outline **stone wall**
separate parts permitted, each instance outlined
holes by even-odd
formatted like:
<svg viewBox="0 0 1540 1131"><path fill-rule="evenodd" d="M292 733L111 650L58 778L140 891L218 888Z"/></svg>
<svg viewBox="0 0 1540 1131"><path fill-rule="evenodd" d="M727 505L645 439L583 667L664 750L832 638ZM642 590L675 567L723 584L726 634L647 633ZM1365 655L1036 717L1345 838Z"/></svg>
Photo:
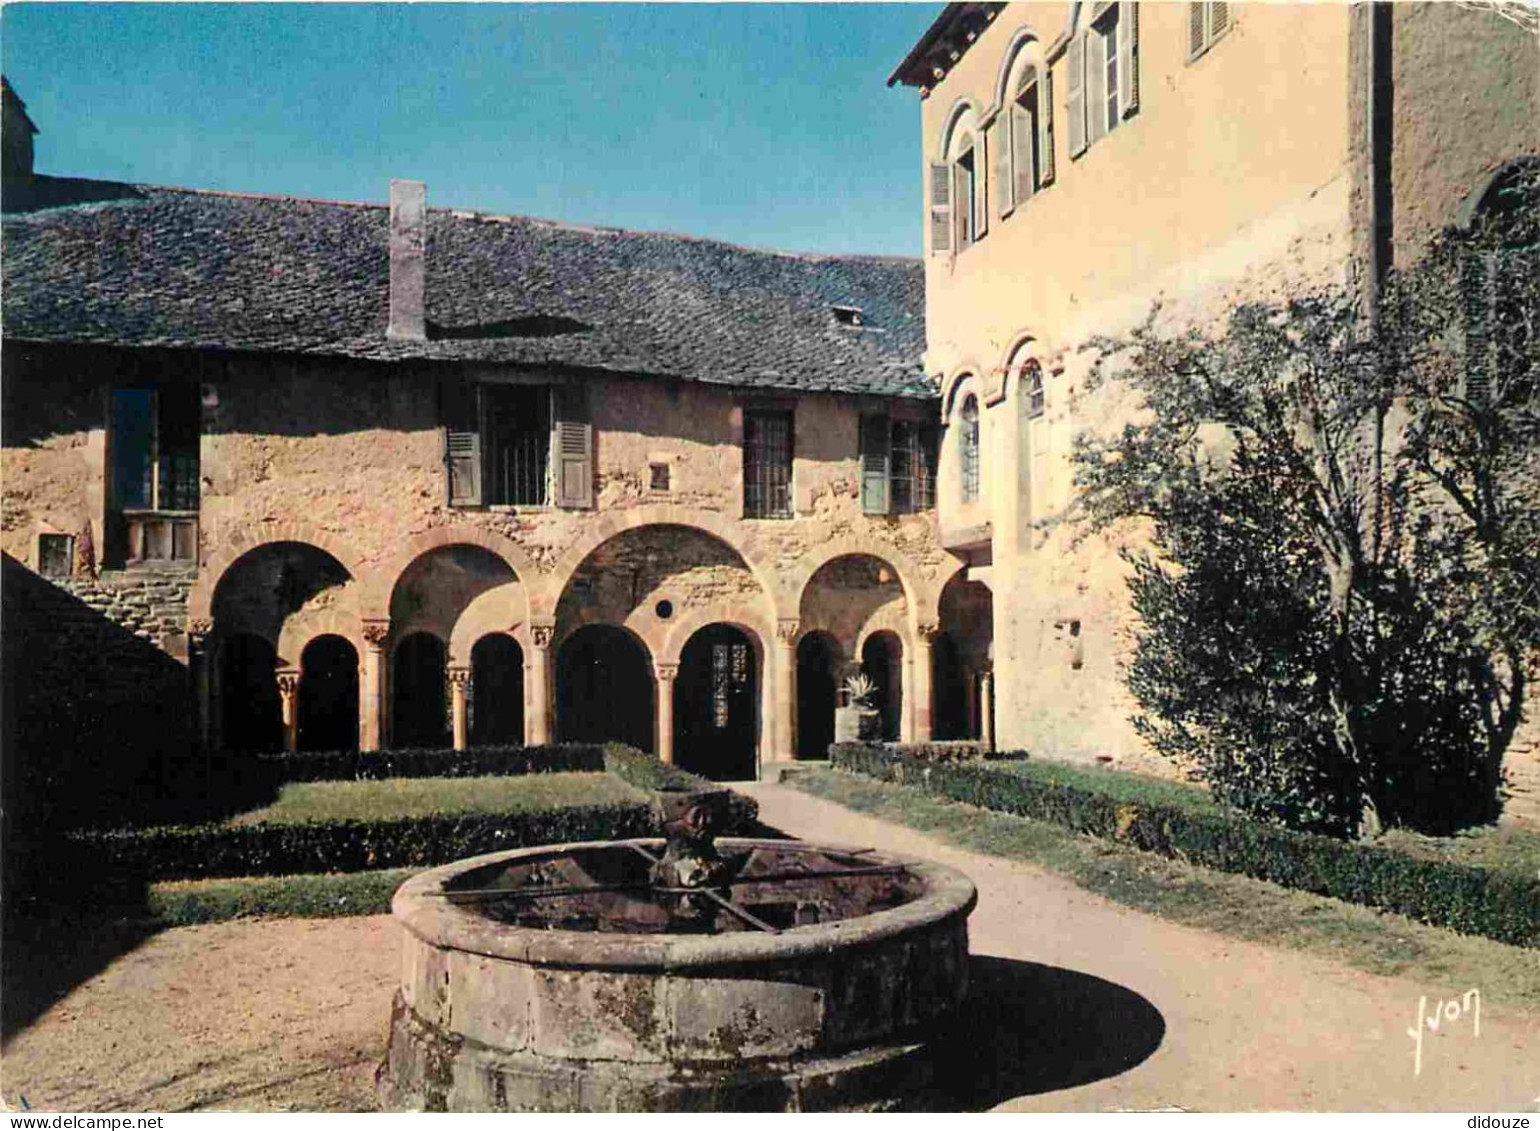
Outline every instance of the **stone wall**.
<svg viewBox="0 0 1540 1131"><path fill-rule="evenodd" d="M194 577L192 569L175 570L105 571L95 578L84 576L59 580L60 587L80 600L86 607L143 640L149 641L184 659L185 651L179 639L186 633L187 604Z"/></svg>

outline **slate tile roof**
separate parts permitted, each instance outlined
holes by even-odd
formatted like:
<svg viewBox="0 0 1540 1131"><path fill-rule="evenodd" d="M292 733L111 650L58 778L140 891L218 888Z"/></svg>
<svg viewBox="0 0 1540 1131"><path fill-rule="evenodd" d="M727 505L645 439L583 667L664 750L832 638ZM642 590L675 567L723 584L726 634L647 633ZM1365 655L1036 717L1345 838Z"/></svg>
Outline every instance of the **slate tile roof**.
<svg viewBox="0 0 1540 1131"><path fill-rule="evenodd" d="M387 340L388 207L53 179L53 208L42 191L3 218L4 332L9 339L309 353L389 361L415 359L588 367L739 386L932 398L937 388L923 373L923 266L917 259L781 254L677 235L583 228L524 218L492 217L432 208L428 212L427 301L430 341ZM863 327L840 326L831 311L835 304L862 308Z"/></svg>

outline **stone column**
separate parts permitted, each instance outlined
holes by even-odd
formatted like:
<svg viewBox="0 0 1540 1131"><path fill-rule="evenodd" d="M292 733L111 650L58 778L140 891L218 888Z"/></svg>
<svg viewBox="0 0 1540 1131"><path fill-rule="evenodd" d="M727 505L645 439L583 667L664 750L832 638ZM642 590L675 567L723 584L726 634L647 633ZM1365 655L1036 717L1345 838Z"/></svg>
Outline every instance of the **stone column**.
<svg viewBox="0 0 1540 1131"><path fill-rule="evenodd" d="M389 623L384 621L369 621L364 623L362 631L365 646L361 654L359 693L359 737L361 751L378 751L384 745L385 731L384 715L386 698L384 687L385 662L384 649L389 633Z"/></svg>
<svg viewBox="0 0 1540 1131"><path fill-rule="evenodd" d="M526 715L526 744L531 745L545 745L552 741L551 691L550 682L550 651L554 635L554 625L538 625L530 627L531 646L526 659L525 681L527 706Z"/></svg>
<svg viewBox="0 0 1540 1131"><path fill-rule="evenodd" d="M471 675L470 667L457 665L447 669L450 697L453 750L464 751L468 744L468 694Z"/></svg>
<svg viewBox="0 0 1540 1131"><path fill-rule="evenodd" d="M933 670L933 642L940 628L936 623L922 622L917 627L915 642L912 681L914 692L913 706L910 712L913 719L913 742L922 743L932 741L934 733Z"/></svg>
<svg viewBox="0 0 1540 1131"><path fill-rule="evenodd" d="M774 697L770 723L769 761L789 762L795 759L797 697L796 692L796 645L800 632L800 621L788 618L777 621L777 641L771 661Z"/></svg>
<svg viewBox="0 0 1540 1131"><path fill-rule="evenodd" d="M981 741L986 751L993 751L995 746L994 733L994 716L993 707L994 685L992 668L987 666L981 670L979 704Z"/></svg>
<svg viewBox="0 0 1540 1131"><path fill-rule="evenodd" d="M213 626L211 620L199 618L189 621L187 630L188 652L197 716L198 736L201 749L207 754L213 750L213 703L211 666L212 658L210 642Z"/></svg>
<svg viewBox="0 0 1540 1131"><path fill-rule="evenodd" d="M294 669L284 669L277 672L276 678L280 697L284 746L285 750L292 753L297 750L297 737L298 721L297 717L298 697L301 673Z"/></svg>
<svg viewBox="0 0 1540 1131"><path fill-rule="evenodd" d="M656 673L655 749L661 762L665 764L674 764L674 726L673 715L675 682L679 668L678 662L660 662L655 665Z"/></svg>

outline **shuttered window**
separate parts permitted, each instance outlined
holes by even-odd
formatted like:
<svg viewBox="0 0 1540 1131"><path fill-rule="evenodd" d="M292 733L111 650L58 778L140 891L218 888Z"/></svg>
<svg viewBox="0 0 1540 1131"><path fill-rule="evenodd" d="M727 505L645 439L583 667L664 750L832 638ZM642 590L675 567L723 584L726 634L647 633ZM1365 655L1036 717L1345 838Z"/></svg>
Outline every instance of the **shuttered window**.
<svg viewBox="0 0 1540 1131"><path fill-rule="evenodd" d="M743 463L744 467L744 514L750 518L792 518L791 495L792 455L792 413L784 411L749 410L744 413Z"/></svg>
<svg viewBox="0 0 1540 1131"><path fill-rule="evenodd" d="M592 506L592 430L588 415L586 391L582 386L557 386L446 382L440 394L449 500L451 506L509 505L583 508Z"/></svg>
<svg viewBox="0 0 1540 1131"><path fill-rule="evenodd" d="M202 405L197 385L170 385L158 388L125 388L113 390L111 406L110 449L112 454L114 506L121 510L194 511L199 508L199 455Z"/></svg>
<svg viewBox="0 0 1540 1131"><path fill-rule="evenodd" d="M896 514L920 513L933 509L935 505L935 479L937 455L937 428L933 425L911 421L895 420L892 425L891 444L891 484L892 512Z"/></svg>
<svg viewBox="0 0 1540 1131"><path fill-rule="evenodd" d="M1133 0L1100 4L1089 28L1071 40L1066 51L1067 99L1070 157L1077 157L1095 142L1109 133L1137 109L1139 97L1138 8Z"/></svg>
<svg viewBox="0 0 1540 1131"><path fill-rule="evenodd" d="M947 164L935 164L930 167L930 189L931 209L930 218L931 250L933 254L949 252L952 247L951 233L952 229L951 204L951 170Z"/></svg>
<svg viewBox="0 0 1540 1131"><path fill-rule="evenodd" d="M885 415L863 415L860 419L860 446L859 455L862 509L865 514L880 515L889 513L891 505L890 483L891 463L891 450L889 418Z"/></svg>
<svg viewBox="0 0 1540 1131"><path fill-rule="evenodd" d="M593 506L592 468L592 431L586 389L578 384L557 387L554 396L555 435L556 453L554 480L557 506L565 508L589 508Z"/></svg>
<svg viewBox="0 0 1540 1131"><path fill-rule="evenodd" d="M1188 53L1189 61L1203 54L1221 36L1229 29L1232 23L1230 5L1223 2L1193 2L1188 4Z"/></svg>
<svg viewBox="0 0 1540 1131"><path fill-rule="evenodd" d="M959 251L971 246L976 237L976 207L978 196L978 187L976 181L975 156L973 146L968 146L959 156L952 166L954 211L955 245Z"/></svg>
<svg viewBox="0 0 1540 1131"><path fill-rule="evenodd" d="M486 385L481 388L481 409L485 478L483 494L485 502L500 505L544 506L549 502L547 487L551 424L551 389L545 386Z"/></svg>

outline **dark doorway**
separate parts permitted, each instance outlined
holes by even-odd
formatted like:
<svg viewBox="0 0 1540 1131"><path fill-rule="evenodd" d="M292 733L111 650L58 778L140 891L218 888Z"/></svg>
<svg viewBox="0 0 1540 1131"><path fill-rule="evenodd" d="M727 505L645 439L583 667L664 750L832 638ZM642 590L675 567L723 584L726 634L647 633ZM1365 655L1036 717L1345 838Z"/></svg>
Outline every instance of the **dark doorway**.
<svg viewBox="0 0 1540 1131"><path fill-rule="evenodd" d="M392 693L392 746L397 748L428 747L441 748L450 745L446 700L446 651L444 643L430 633L411 633L402 639L395 650L391 675Z"/></svg>
<svg viewBox="0 0 1540 1131"><path fill-rule="evenodd" d="M756 752L758 729L756 659L753 643L743 631L728 625L713 625L696 632L682 651L675 693L675 762L683 769L717 781L751 780L756 777Z"/></svg>
<svg viewBox="0 0 1540 1131"><path fill-rule="evenodd" d="M654 704L651 665L645 647L626 631L610 625L589 625L575 631L562 646L558 666L558 732L561 742L622 742L651 753L653 749Z"/></svg>
<svg viewBox="0 0 1540 1131"><path fill-rule="evenodd" d="M353 645L340 636L328 634L312 640L302 652L298 712L298 748L304 751L358 749L359 708L358 657Z"/></svg>
<svg viewBox="0 0 1540 1131"><path fill-rule="evenodd" d="M806 759L823 759L828 757L828 749L834 738L834 714L837 704L839 653L833 638L826 633L814 631L803 636L797 647L797 756Z"/></svg>
<svg viewBox="0 0 1540 1131"><path fill-rule="evenodd" d="M513 638L501 633L494 633L481 638L473 648L471 659L472 676L469 708L470 722L470 741L472 745L522 745L524 732L523 661L521 648Z"/></svg>
<svg viewBox="0 0 1540 1131"><path fill-rule="evenodd" d="M942 632L935 637L932 650L934 707L933 712L933 737L937 740L955 740L973 737L970 733L970 682L962 663L956 643L948 633Z"/></svg>
<svg viewBox="0 0 1540 1131"><path fill-rule="evenodd" d="M899 738L902 703L901 677L902 645L896 635L888 631L880 631L869 636L862 647L862 670L877 686L869 701L880 714L882 741L895 741Z"/></svg>
<svg viewBox="0 0 1540 1131"><path fill-rule="evenodd" d="M276 650L266 639L250 634L238 634L225 639L220 646L220 712L222 745L228 750L247 753L275 752L283 748L282 714L276 679Z"/></svg>

